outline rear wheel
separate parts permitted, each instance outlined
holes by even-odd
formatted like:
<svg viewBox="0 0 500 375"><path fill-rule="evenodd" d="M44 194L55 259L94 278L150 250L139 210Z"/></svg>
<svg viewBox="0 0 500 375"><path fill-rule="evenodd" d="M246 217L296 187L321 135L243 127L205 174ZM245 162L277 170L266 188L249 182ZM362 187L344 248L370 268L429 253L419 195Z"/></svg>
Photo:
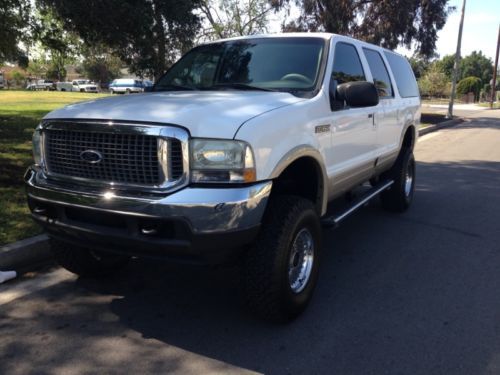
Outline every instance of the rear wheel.
<svg viewBox="0 0 500 375"><path fill-rule="evenodd" d="M309 200L294 196L275 196L270 202L263 221L261 231L254 245L247 253L244 265L243 276L243 282L244 292L249 306L259 317L276 322L287 322L298 316L307 306L312 297L317 282L319 266L321 245L321 230L319 218L314 206Z"/></svg>
<svg viewBox="0 0 500 375"><path fill-rule="evenodd" d="M118 271L126 266L130 258L126 256L108 253L80 246L76 246L53 238L50 238L50 244L51 250L58 264L71 272L81 276L104 276L112 274Z"/></svg>
<svg viewBox="0 0 500 375"><path fill-rule="evenodd" d="M130 89L126 89L126 94L130 94L131 92L131 90Z"/></svg>
<svg viewBox="0 0 500 375"><path fill-rule="evenodd" d="M386 175L386 177L394 180L394 184L380 195L383 207L388 210L398 212L403 212L407 210L412 203L415 185L415 160L411 149L404 149L393 167Z"/></svg>

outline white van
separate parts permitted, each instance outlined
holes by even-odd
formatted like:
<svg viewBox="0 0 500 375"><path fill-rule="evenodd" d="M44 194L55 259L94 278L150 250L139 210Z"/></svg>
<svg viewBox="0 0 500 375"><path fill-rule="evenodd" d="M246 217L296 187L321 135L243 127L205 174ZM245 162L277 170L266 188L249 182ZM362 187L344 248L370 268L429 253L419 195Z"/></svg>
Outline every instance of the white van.
<svg viewBox="0 0 500 375"><path fill-rule="evenodd" d="M109 89L111 94L118 93L139 93L144 91L144 86L142 80L132 79L116 79L109 85Z"/></svg>

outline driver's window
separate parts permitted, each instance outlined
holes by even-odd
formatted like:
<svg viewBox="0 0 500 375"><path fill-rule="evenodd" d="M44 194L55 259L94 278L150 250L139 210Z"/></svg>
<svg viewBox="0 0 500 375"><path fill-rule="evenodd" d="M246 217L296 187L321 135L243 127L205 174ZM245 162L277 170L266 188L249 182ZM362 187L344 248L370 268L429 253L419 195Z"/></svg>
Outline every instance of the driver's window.
<svg viewBox="0 0 500 375"><path fill-rule="evenodd" d="M356 81L366 81L365 75L359 55L355 46L351 44L343 42L338 42L335 47L333 59L334 57L330 86L330 104L332 111L336 111L346 109L346 103L342 100L337 99L335 94L331 93L336 91L337 86L341 84Z"/></svg>
<svg viewBox="0 0 500 375"><path fill-rule="evenodd" d="M332 79L336 80L338 85L339 84L355 81L364 81L366 80L364 71L357 51L354 45L342 42L336 44L334 55L334 61L332 75Z"/></svg>

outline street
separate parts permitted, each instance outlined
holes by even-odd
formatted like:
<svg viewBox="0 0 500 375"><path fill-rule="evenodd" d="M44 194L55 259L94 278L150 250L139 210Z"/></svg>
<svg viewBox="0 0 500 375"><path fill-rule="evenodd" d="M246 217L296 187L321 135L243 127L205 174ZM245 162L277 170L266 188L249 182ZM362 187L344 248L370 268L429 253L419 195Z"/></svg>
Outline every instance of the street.
<svg viewBox="0 0 500 375"><path fill-rule="evenodd" d="M134 260L126 271L107 281L79 278L56 267L0 286L0 374L162 373L203 374L215 373L320 374L499 374L500 367L500 111L477 111L468 122L421 137L416 149L417 186L413 205L405 215L383 212L377 200L360 210L334 230L325 230L322 266L317 290L308 311L290 325L275 326L254 319L246 310L238 290L238 269L229 267L207 268L171 265L152 260Z"/></svg>

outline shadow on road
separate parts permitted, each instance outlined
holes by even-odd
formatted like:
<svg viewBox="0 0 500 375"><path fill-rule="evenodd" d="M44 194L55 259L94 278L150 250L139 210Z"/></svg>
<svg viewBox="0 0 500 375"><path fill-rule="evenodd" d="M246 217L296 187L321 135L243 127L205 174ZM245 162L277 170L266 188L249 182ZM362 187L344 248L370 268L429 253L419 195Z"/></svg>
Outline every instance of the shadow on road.
<svg viewBox="0 0 500 375"><path fill-rule="evenodd" d="M109 283L80 279L79 286L94 293L119 296L111 302L110 310L119 317L120 323L140 333L145 338L152 338L183 349L249 369L269 373L310 373L334 370L344 373L382 373L394 368L400 372L425 373L461 370L465 373L483 373L491 357L498 352L498 317L490 315L500 310L497 290L491 284L499 285L499 247L494 241L497 225L492 220L500 203L500 163L467 161L460 163L436 164L418 163L419 180L415 204L406 215L385 214L376 202L348 220L338 230L326 232L323 262L318 290L310 307L304 315L291 325L273 326L256 320L247 313L238 292L238 268L217 268L213 269L173 266L145 260L134 262L127 273Z"/></svg>

